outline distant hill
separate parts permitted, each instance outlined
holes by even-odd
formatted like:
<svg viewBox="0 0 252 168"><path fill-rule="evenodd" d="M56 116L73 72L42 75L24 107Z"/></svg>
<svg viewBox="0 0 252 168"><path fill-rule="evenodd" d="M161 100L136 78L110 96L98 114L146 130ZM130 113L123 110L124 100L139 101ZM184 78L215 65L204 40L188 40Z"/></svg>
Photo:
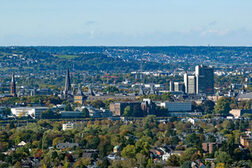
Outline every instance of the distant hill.
<svg viewBox="0 0 252 168"><path fill-rule="evenodd" d="M252 47L185 47L181 46L175 47L70 47L48 47L44 47L0 47L0 71L26 71L30 72L49 71L58 71L64 69L68 66L80 71L99 71L122 72L127 72L139 70L141 62L143 63L143 70L173 70L179 67L183 67L186 69L192 67L196 64L200 64L213 65L217 67L226 65L249 66L252 64Z"/></svg>

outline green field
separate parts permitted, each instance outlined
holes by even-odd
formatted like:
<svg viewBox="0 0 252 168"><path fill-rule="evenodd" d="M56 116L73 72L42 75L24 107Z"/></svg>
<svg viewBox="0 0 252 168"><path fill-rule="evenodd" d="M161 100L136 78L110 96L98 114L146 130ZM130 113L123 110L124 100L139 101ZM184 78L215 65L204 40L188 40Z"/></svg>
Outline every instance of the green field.
<svg viewBox="0 0 252 168"><path fill-rule="evenodd" d="M76 55L56 55L56 57L66 59L73 59L79 56Z"/></svg>

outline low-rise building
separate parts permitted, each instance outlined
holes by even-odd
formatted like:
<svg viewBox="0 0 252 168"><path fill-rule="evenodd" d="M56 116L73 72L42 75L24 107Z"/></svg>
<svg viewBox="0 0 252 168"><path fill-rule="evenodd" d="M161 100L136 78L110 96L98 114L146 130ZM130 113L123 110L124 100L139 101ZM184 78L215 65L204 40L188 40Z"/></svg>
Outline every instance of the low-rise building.
<svg viewBox="0 0 252 168"><path fill-rule="evenodd" d="M232 109L232 111L231 109L229 113L231 114L236 118L238 118L245 114L252 114L252 110L238 109Z"/></svg>
<svg viewBox="0 0 252 168"><path fill-rule="evenodd" d="M159 104L161 105L160 106L167 109L169 113L170 112L191 112L192 110L192 102L163 102Z"/></svg>
<svg viewBox="0 0 252 168"><path fill-rule="evenodd" d="M252 143L252 137L250 136L245 136L247 135L243 136L240 136L240 143L244 148L248 148Z"/></svg>
<svg viewBox="0 0 252 168"><path fill-rule="evenodd" d="M62 118L82 118L83 117L83 113L79 111L61 111L60 114Z"/></svg>
<svg viewBox="0 0 252 168"><path fill-rule="evenodd" d="M69 123L62 124L62 129L63 131L67 130L71 130L75 128L77 126L73 123L71 122L67 122Z"/></svg>
<svg viewBox="0 0 252 168"><path fill-rule="evenodd" d="M80 145L77 143L71 143L67 142L65 143L58 143L60 144L56 145L56 149L57 148L62 150L63 149L77 147Z"/></svg>
<svg viewBox="0 0 252 168"><path fill-rule="evenodd" d="M11 108L11 112L14 116L19 117L27 117L29 116L33 118L40 118L40 114L45 111L48 110L48 107L14 107L16 108Z"/></svg>
<svg viewBox="0 0 252 168"><path fill-rule="evenodd" d="M110 110L113 114L113 116L119 116L123 115L124 111L124 109L128 106L132 107L131 108L132 110L134 106L139 106L141 109L141 102L114 102L116 103L111 103L110 106Z"/></svg>
<svg viewBox="0 0 252 168"><path fill-rule="evenodd" d="M218 147L218 144L216 143L202 143L202 148L204 152L211 153L215 150L214 149Z"/></svg>

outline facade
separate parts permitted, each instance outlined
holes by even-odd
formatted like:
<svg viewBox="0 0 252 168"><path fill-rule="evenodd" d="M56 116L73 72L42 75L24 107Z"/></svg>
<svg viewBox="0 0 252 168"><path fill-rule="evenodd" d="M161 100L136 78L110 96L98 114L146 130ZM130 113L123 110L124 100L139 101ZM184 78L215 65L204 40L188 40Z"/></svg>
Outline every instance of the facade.
<svg viewBox="0 0 252 168"><path fill-rule="evenodd" d="M167 112L188 112L192 111L192 102L163 102L159 104L161 105L160 106L165 108L169 111Z"/></svg>
<svg viewBox="0 0 252 168"><path fill-rule="evenodd" d="M19 117L27 117L29 116L33 118L40 118L40 114L45 111L48 110L48 107L17 107L15 108L11 108L11 112L14 116Z"/></svg>
<svg viewBox="0 0 252 168"><path fill-rule="evenodd" d="M214 69L213 67L209 67L201 65L199 65L195 67L196 86L196 94L200 94L213 95L214 93Z"/></svg>

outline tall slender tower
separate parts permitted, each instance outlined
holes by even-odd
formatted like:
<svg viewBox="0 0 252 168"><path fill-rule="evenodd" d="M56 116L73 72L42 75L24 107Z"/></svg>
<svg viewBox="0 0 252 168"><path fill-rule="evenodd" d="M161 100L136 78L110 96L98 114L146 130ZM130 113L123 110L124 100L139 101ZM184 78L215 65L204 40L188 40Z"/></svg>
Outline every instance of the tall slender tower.
<svg viewBox="0 0 252 168"><path fill-rule="evenodd" d="M16 88L15 77L13 73L12 75L11 83L10 94L11 96L16 97L17 96L16 92Z"/></svg>
<svg viewBox="0 0 252 168"><path fill-rule="evenodd" d="M65 99L67 96L67 95L71 93L71 88L70 77L69 68L67 68L66 76L65 81L65 86L64 93Z"/></svg>

